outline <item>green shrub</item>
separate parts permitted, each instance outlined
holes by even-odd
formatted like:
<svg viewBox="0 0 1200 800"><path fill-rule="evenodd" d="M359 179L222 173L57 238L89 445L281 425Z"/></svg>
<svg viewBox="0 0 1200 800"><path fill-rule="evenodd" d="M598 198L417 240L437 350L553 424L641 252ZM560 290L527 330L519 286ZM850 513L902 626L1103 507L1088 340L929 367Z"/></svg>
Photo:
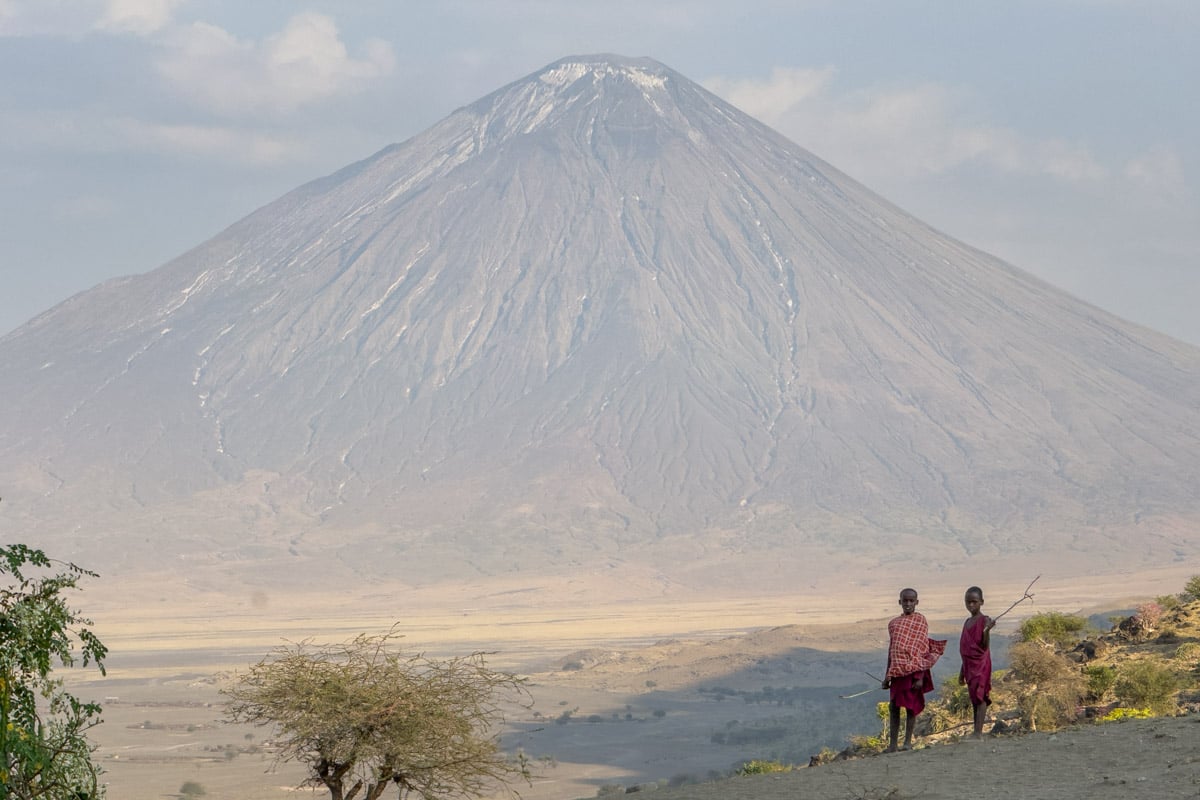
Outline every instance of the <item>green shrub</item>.
<svg viewBox="0 0 1200 800"><path fill-rule="evenodd" d="M1018 630L1018 639L1022 642L1042 641L1047 643L1065 645L1079 638L1086 628L1086 618L1057 612L1041 612L1024 620Z"/></svg>
<svg viewBox="0 0 1200 800"><path fill-rule="evenodd" d="M948 712L961 717L972 713L973 708L970 700L968 687L956 676L945 681L940 692L942 701L945 705Z"/></svg>
<svg viewBox="0 0 1200 800"><path fill-rule="evenodd" d="M1117 677L1116 667L1100 665L1093 665L1085 668L1084 673L1087 683L1088 696L1097 701L1102 700L1112 687Z"/></svg>
<svg viewBox="0 0 1200 800"><path fill-rule="evenodd" d="M735 773L740 776L777 773L784 773L792 771L792 766L778 761L774 761L760 760L756 759L742 764Z"/></svg>
<svg viewBox="0 0 1200 800"><path fill-rule="evenodd" d="M1200 599L1200 575L1193 575L1186 583L1184 589L1184 593L1190 600Z"/></svg>
<svg viewBox="0 0 1200 800"><path fill-rule="evenodd" d="M1119 671L1113 689L1117 697L1125 705L1136 708L1147 708L1157 714L1164 714L1174 710L1174 696L1179 688L1179 681L1174 671L1164 665L1144 659L1124 666Z"/></svg>
<svg viewBox="0 0 1200 800"><path fill-rule="evenodd" d="M179 794L185 798L191 799L200 797L206 795L206 790L200 783L188 780L184 782L179 790Z"/></svg>
<svg viewBox="0 0 1200 800"><path fill-rule="evenodd" d="M1179 661L1189 667L1200 665L1200 644L1193 642L1189 642L1181 645L1177 648L1173 656L1175 660Z"/></svg>
<svg viewBox="0 0 1200 800"><path fill-rule="evenodd" d="M1179 595L1166 595L1158 597L1155 601L1165 610L1170 611L1177 609L1181 606L1181 601Z"/></svg>
<svg viewBox="0 0 1200 800"><path fill-rule="evenodd" d="M855 750L862 752L881 752L885 747L888 741L889 731L889 719L890 711L888 702L877 702L876 711L880 721L880 733L876 736L850 736L850 741Z"/></svg>

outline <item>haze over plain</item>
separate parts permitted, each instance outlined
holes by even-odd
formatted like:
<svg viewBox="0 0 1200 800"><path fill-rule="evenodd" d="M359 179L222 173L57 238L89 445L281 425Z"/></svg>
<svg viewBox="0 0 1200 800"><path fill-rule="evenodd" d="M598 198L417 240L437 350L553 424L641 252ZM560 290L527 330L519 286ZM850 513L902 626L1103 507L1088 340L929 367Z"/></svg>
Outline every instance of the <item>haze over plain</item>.
<svg viewBox="0 0 1200 800"><path fill-rule="evenodd" d="M607 55L564 58L459 110L422 134L288 194L152 274L113 281L67 302L0 341L0 371L13 409L0 432L0 466L16 503L6 525L49 542L70 543L80 558L123 575L154 567L250 586L281 576L423 585L609 572L628 594L777 591L881 568L959 569L973 560L1016 568L1059 559L1077 572L1181 565L1195 549L1200 373L1198 349L1124 322L924 225L801 148L656 61Z"/></svg>

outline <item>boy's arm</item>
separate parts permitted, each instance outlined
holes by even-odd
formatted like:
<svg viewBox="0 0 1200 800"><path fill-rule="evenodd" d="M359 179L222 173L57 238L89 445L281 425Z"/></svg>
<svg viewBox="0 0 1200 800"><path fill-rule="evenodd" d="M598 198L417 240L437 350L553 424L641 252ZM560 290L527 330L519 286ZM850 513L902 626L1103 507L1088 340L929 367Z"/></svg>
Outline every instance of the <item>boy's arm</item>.
<svg viewBox="0 0 1200 800"><path fill-rule="evenodd" d="M989 617L985 617L985 622L981 636L980 643L982 650L989 650L990 640L990 632L996 623L995 619Z"/></svg>

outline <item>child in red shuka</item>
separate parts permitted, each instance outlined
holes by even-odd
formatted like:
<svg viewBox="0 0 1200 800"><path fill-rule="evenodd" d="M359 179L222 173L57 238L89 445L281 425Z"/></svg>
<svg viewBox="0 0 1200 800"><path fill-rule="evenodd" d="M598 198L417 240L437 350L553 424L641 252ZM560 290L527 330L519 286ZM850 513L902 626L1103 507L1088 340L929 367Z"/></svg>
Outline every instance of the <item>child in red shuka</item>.
<svg viewBox="0 0 1200 800"><path fill-rule="evenodd" d="M896 752L901 708L906 710L904 750L911 748L916 717L923 711L925 704L924 695L934 689L930 668L944 652L946 640L930 640L927 619L917 611L918 595L915 589L905 588L900 592L899 601L903 613L888 623L889 638L888 665L882 687L890 690L889 721L889 745L887 752Z"/></svg>
<svg viewBox="0 0 1200 800"><path fill-rule="evenodd" d="M959 647L962 664L959 678L967 687L973 710L974 738L981 739L987 706L991 703L990 697L992 665L990 650L990 632L996 621L980 612L984 602L982 589L973 585L966 590L964 603L971 616L964 622Z"/></svg>

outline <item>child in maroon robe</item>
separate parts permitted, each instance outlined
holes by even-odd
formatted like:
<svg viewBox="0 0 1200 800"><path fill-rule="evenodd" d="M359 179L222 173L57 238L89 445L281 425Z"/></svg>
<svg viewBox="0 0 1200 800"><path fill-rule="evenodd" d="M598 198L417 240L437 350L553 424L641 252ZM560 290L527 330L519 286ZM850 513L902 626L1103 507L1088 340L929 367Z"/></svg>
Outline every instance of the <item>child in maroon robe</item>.
<svg viewBox="0 0 1200 800"><path fill-rule="evenodd" d="M964 622L959 645L962 662L959 678L967 687L973 711L974 738L981 739L987 706L991 703L990 697L992 664L989 646L991 629L996 625L994 620L980 612L984 602L982 589L973 585L965 592L965 605L971 616Z"/></svg>
<svg viewBox="0 0 1200 800"><path fill-rule="evenodd" d="M923 710L925 705L924 695L935 688L930 669L945 650L946 640L933 640L928 637L928 623L924 616L916 612L919 597L915 589L905 588L900 592L899 601L903 614L891 620L888 625L889 638L888 665L882 687L890 690L889 721L889 752L896 752L901 708L906 709L906 719L904 749L911 748L916 718Z"/></svg>

